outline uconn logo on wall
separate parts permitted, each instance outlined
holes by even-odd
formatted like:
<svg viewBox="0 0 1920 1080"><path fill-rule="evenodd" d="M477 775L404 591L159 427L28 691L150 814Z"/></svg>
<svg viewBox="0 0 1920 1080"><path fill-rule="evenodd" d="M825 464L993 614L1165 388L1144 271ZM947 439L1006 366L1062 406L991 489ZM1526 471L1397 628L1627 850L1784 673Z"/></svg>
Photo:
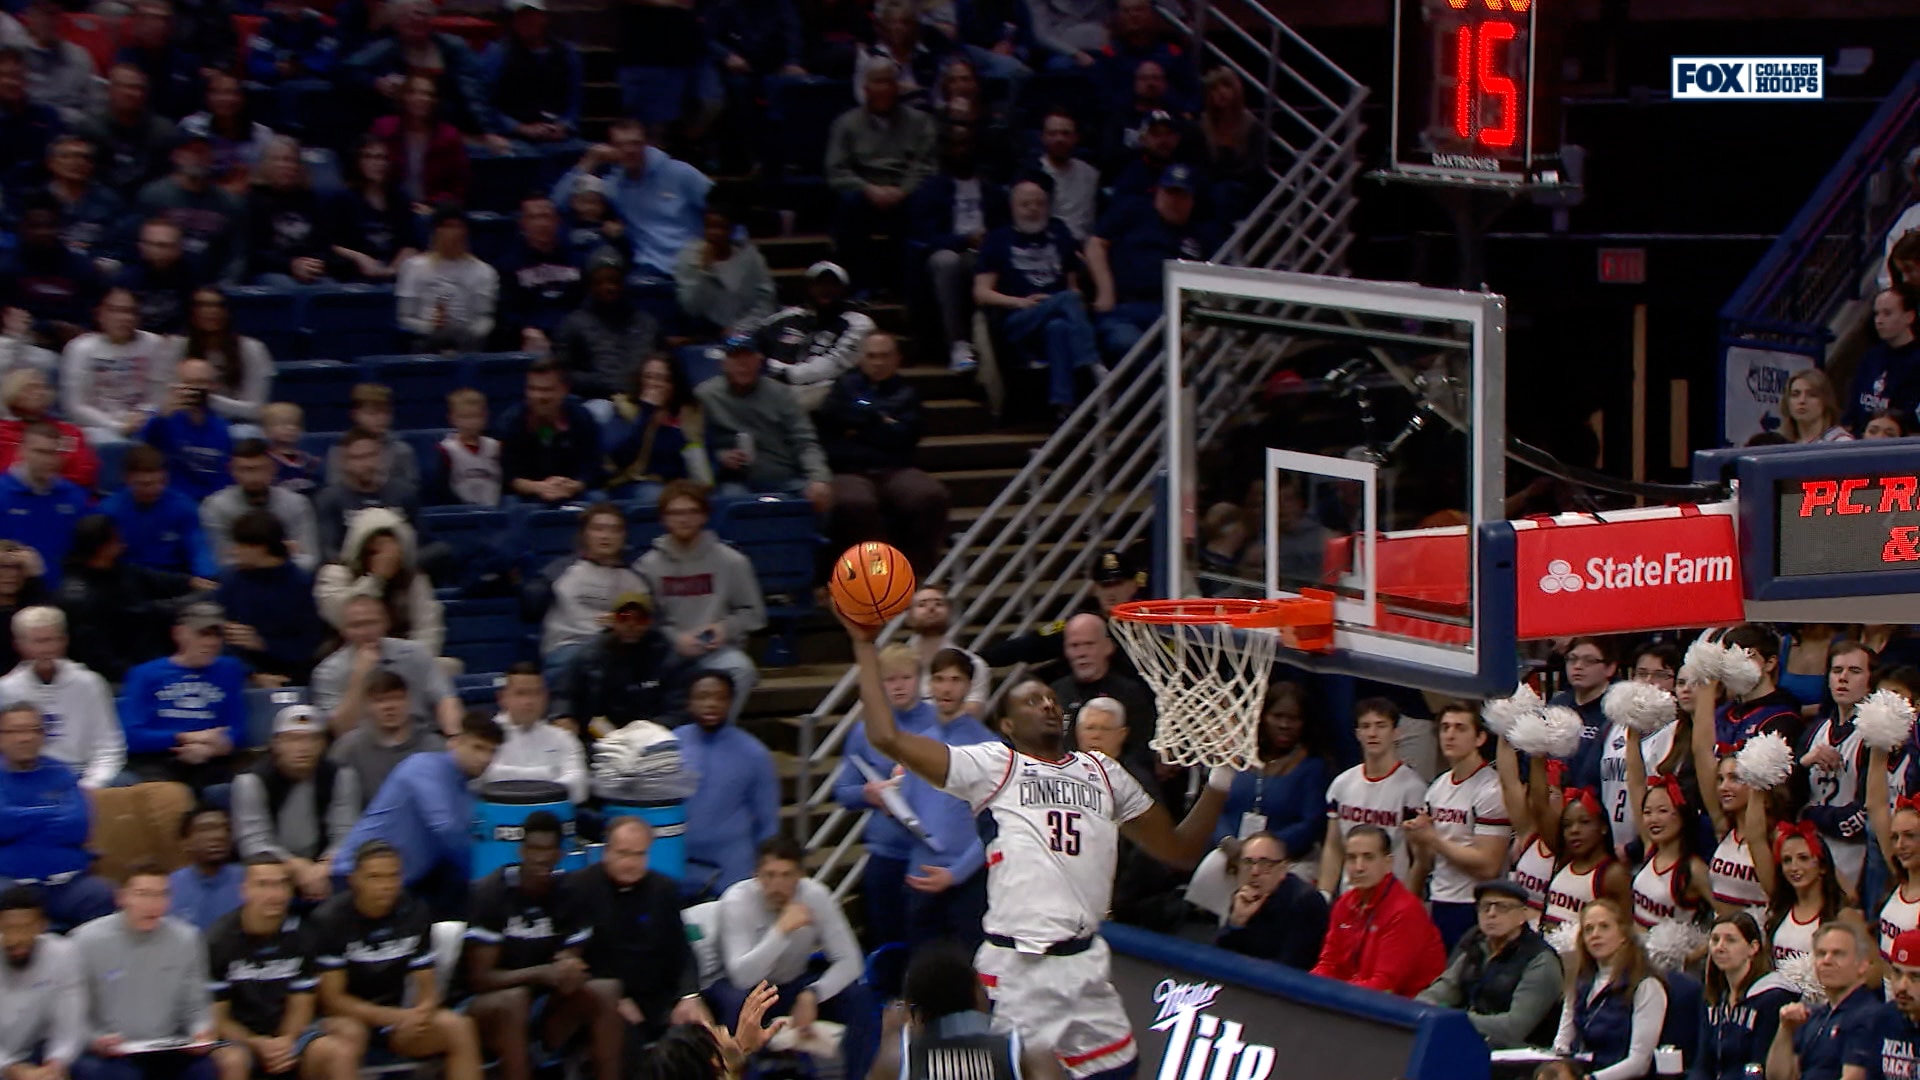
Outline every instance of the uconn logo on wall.
<svg viewBox="0 0 1920 1080"><path fill-rule="evenodd" d="M1212 1014L1211 1010L1222 988L1213 982L1181 982L1167 978L1156 986L1152 997L1157 1010L1152 1030L1166 1033L1166 1043L1155 1080L1180 1080L1184 1077L1209 1077L1213 1080L1267 1080L1273 1071L1277 1055L1274 1047L1243 1040L1244 1024Z"/></svg>

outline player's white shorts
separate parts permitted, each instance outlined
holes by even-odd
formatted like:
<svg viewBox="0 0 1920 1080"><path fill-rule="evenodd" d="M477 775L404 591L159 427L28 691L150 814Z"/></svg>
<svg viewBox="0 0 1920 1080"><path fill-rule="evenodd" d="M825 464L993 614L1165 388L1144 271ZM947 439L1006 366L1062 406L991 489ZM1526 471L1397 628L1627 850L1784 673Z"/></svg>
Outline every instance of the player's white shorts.
<svg viewBox="0 0 1920 1080"><path fill-rule="evenodd" d="M1008 1020L1028 1043L1053 1050L1070 1078L1083 1078L1122 1066L1138 1057L1131 1028L1120 998L1110 980L1110 950L1105 940L1096 937L1085 952L1067 956L1033 955L985 942L976 956L976 967L994 1007L994 1015Z"/></svg>

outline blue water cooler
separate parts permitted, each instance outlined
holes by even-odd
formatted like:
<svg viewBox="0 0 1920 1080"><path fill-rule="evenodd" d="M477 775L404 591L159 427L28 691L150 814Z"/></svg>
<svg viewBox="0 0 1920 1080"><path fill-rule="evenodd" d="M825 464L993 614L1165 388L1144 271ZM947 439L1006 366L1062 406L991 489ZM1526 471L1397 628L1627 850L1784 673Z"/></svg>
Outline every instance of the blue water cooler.
<svg viewBox="0 0 1920 1080"><path fill-rule="evenodd" d="M560 819L566 834L564 842L569 849L574 845L573 834L574 808L562 784L542 780L498 780L481 785L474 804L472 878L477 881L498 869L518 862L523 822L535 811L545 811Z"/></svg>

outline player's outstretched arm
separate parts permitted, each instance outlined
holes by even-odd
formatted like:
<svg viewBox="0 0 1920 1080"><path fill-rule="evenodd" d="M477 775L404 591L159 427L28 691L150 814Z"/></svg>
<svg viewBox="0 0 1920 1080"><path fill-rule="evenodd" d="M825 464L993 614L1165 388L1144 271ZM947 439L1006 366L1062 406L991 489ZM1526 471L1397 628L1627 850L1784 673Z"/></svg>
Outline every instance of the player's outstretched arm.
<svg viewBox="0 0 1920 1080"><path fill-rule="evenodd" d="M899 730L883 687L875 641L879 628L862 626L849 620L836 610L836 614L851 639L859 681L862 718L868 741L878 752L903 766L936 787L946 787L949 759L947 746L942 742Z"/></svg>
<svg viewBox="0 0 1920 1080"><path fill-rule="evenodd" d="M1177 869L1190 870L1213 848L1212 837L1235 773L1224 766L1213 769L1207 784L1184 819L1176 826L1167 810L1156 802L1145 812L1121 825L1123 835L1157 860Z"/></svg>

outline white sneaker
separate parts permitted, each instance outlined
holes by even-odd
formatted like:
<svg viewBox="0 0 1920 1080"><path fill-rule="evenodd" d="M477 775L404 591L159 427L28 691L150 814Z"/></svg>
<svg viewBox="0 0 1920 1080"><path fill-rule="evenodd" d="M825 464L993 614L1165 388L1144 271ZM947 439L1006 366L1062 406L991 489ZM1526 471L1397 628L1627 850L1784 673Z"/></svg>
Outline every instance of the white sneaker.
<svg viewBox="0 0 1920 1080"><path fill-rule="evenodd" d="M969 342L954 342L950 349L950 369L953 373L962 374L975 371L978 367L978 362L973 348Z"/></svg>

